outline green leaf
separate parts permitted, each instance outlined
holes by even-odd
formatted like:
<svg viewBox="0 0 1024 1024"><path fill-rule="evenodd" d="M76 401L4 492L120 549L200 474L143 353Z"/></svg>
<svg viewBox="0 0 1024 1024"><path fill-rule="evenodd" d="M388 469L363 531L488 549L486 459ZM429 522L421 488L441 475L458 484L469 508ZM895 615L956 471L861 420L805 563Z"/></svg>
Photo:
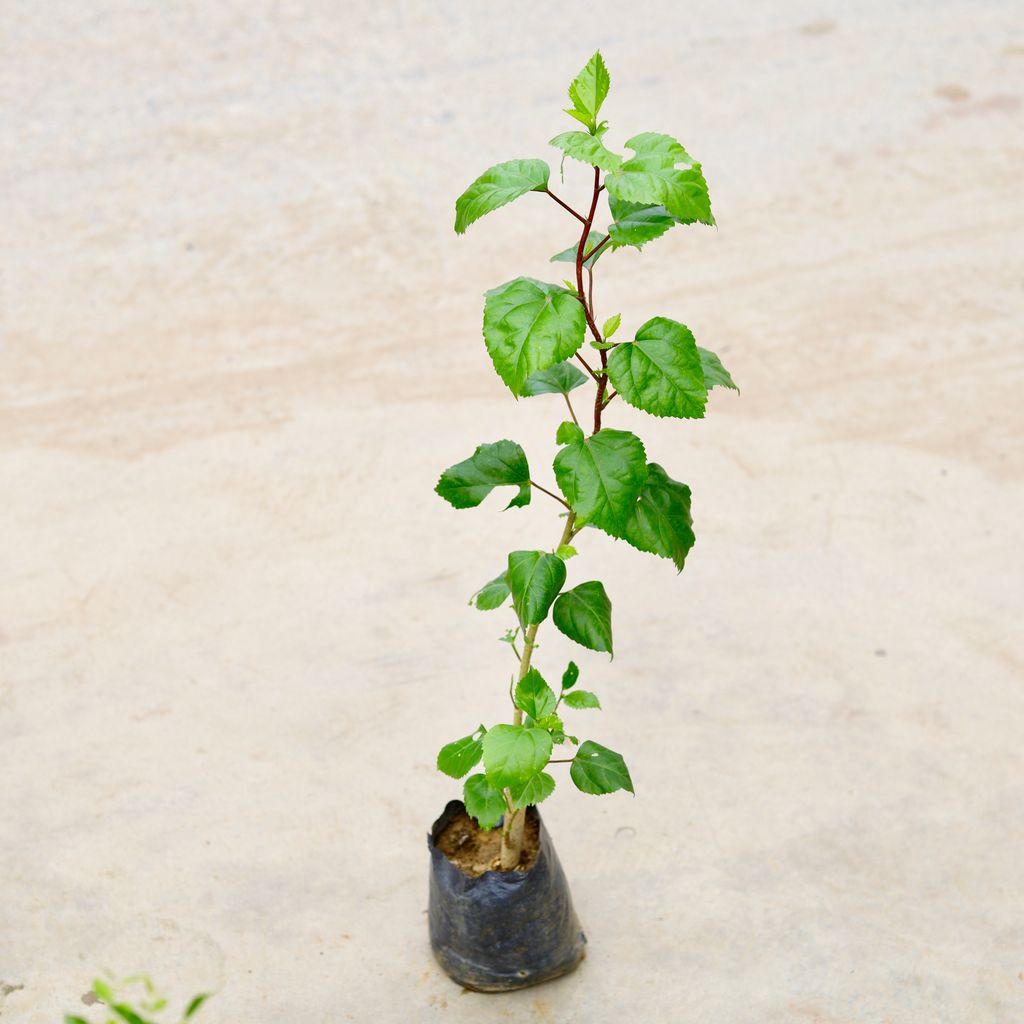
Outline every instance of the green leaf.
<svg viewBox="0 0 1024 1024"><path fill-rule="evenodd" d="M189 1003L184 1015L184 1019L187 1020L193 1016L201 1007L210 996L210 993L204 993L195 996Z"/></svg>
<svg viewBox="0 0 1024 1024"><path fill-rule="evenodd" d="M561 544L556 549L555 554L559 557L566 561L578 555L576 548L571 545L565 544Z"/></svg>
<svg viewBox="0 0 1024 1024"><path fill-rule="evenodd" d="M543 622L551 605L566 579L566 569L564 561L556 555L538 551L514 551L508 555L507 579L513 598L513 605L523 628Z"/></svg>
<svg viewBox="0 0 1024 1024"><path fill-rule="evenodd" d="M711 351L698 347L706 387L708 391L717 386L729 388L739 393L739 389L717 355Z"/></svg>
<svg viewBox="0 0 1024 1024"><path fill-rule="evenodd" d="M596 694L590 691L578 690L567 694L563 698L565 702L569 707L577 709L600 709L600 704Z"/></svg>
<svg viewBox="0 0 1024 1024"><path fill-rule="evenodd" d="M514 704L537 722L554 712L557 701L556 695L540 674L535 668L531 668L523 679L518 682L515 689Z"/></svg>
<svg viewBox="0 0 1024 1024"><path fill-rule="evenodd" d="M648 476L624 530L613 534L639 550L671 559L679 571L683 569L686 557L695 542L691 513L691 492L688 486L672 479L658 463L648 463Z"/></svg>
<svg viewBox="0 0 1024 1024"><path fill-rule="evenodd" d="M578 665L571 660L562 676L561 687L563 691L567 691L576 685L579 677L579 670Z"/></svg>
<svg viewBox="0 0 1024 1024"><path fill-rule="evenodd" d="M627 431L604 429L588 438L568 445L557 453L553 465L556 480L566 499L579 517L604 529L623 529L647 474L644 447L639 438Z"/></svg>
<svg viewBox="0 0 1024 1024"><path fill-rule="evenodd" d="M456 201L455 231L460 234L464 233L468 226L483 216L507 204L531 191L542 191L546 189L550 173L549 167L543 160L511 160L489 168L468 187Z"/></svg>
<svg viewBox="0 0 1024 1024"><path fill-rule="evenodd" d="M493 785L501 787L524 783L544 768L551 755L553 743L551 736L546 730L531 726L502 724L494 726L483 738L483 752L486 775Z"/></svg>
<svg viewBox="0 0 1024 1024"><path fill-rule="evenodd" d="M667 135L647 132L635 136L624 144L637 154L606 175L605 183L611 197L633 203L659 205L680 222L714 224L707 187L700 168L676 140Z"/></svg>
<svg viewBox="0 0 1024 1024"><path fill-rule="evenodd" d="M463 788L463 800L468 814L477 820L479 827L486 831L496 826L507 808L501 789L492 784L484 774L477 774L467 778Z"/></svg>
<svg viewBox="0 0 1024 1024"><path fill-rule="evenodd" d="M486 584L471 597L470 603L480 610L493 610L501 606L511 593L507 583L506 574L503 573Z"/></svg>
<svg viewBox="0 0 1024 1024"><path fill-rule="evenodd" d="M585 439L585 435L581 428L575 423L571 421L563 421L559 426L556 432L556 444L561 445L581 442Z"/></svg>
<svg viewBox="0 0 1024 1024"><path fill-rule="evenodd" d="M485 343L497 373L515 395L521 395L527 379L537 371L546 369L571 357L582 345L586 325L584 309L575 294L560 287L525 277L520 277L486 293L483 326Z"/></svg>
<svg viewBox="0 0 1024 1024"><path fill-rule="evenodd" d="M569 87L568 93L573 107L565 111L595 132L598 128L597 118L610 87L610 77L600 52L596 51Z"/></svg>
<svg viewBox="0 0 1024 1024"><path fill-rule="evenodd" d="M64 1020L64 1024L89 1024L91 1023L81 1017L72 1015L65 1015Z"/></svg>
<svg viewBox="0 0 1024 1024"><path fill-rule="evenodd" d="M609 205L614 221L607 229L614 247L635 246L639 249L646 243L659 237L680 222L675 218L660 204L632 203L609 196Z"/></svg>
<svg viewBox="0 0 1024 1024"><path fill-rule="evenodd" d="M552 733L555 742L560 742L559 735L564 731L564 725L561 719L557 714L551 713L536 721L537 727L545 729Z"/></svg>
<svg viewBox="0 0 1024 1024"><path fill-rule="evenodd" d="M551 795L555 788L555 781L548 773L540 772L523 783L510 785L509 790L515 808L523 808L538 804Z"/></svg>
<svg viewBox="0 0 1024 1024"><path fill-rule="evenodd" d="M583 583L559 596L554 605L552 616L555 626L564 634L584 647L601 652L613 653L611 619L611 603L602 584L598 580Z"/></svg>
<svg viewBox="0 0 1024 1024"><path fill-rule="evenodd" d="M622 757L613 751L594 742L587 740L580 746L571 765L570 774L573 782L582 792L594 795L606 794L623 789L634 792L633 786L628 770Z"/></svg>
<svg viewBox="0 0 1024 1024"><path fill-rule="evenodd" d="M586 256L591 252L607 237L600 232L591 230L588 234L584 247L584 267L592 268L608 249L607 245L594 255ZM550 258L550 262L561 262L576 263L578 252L578 242ZM575 292L575 285L568 281L569 290Z"/></svg>
<svg viewBox="0 0 1024 1024"><path fill-rule="evenodd" d="M664 317L656 317L647 321L637 332L635 343L620 344L610 356L607 367L609 381L628 404L659 417L700 418L704 416L707 394L700 354L692 334L684 325Z"/></svg>
<svg viewBox="0 0 1024 1024"><path fill-rule="evenodd" d="M446 469L441 475L435 489L436 493L458 509L478 506L495 487L507 485L519 486L518 492L506 507L521 507L529 504L531 495L529 467L525 453L520 445L509 440L501 440L494 443L479 445L471 457Z"/></svg>
<svg viewBox="0 0 1024 1024"><path fill-rule="evenodd" d="M520 395L529 397L545 394L561 394L565 395L586 382L587 378L583 372L569 362L561 362L547 369L536 372L529 377L524 384Z"/></svg>
<svg viewBox="0 0 1024 1024"><path fill-rule="evenodd" d="M146 1020L136 1013L132 1007L122 1003L113 1003L109 1005L110 1010L116 1014L127 1024L150 1024Z"/></svg>
<svg viewBox="0 0 1024 1024"><path fill-rule="evenodd" d="M96 996L105 1003L112 1004L115 998L113 991L108 983L100 978L94 978L93 983L93 991Z"/></svg>
<svg viewBox="0 0 1024 1024"><path fill-rule="evenodd" d="M475 738L484 731L482 726L475 733L452 742L442 747L437 757L437 768L445 774L453 778L463 778L482 758L482 740Z"/></svg>
<svg viewBox="0 0 1024 1024"><path fill-rule="evenodd" d="M620 167L623 162L623 157L607 149L598 136L583 131L570 131L558 135L550 140L549 144L563 151L566 156L591 166L595 166L606 171L613 171Z"/></svg>
<svg viewBox="0 0 1024 1024"><path fill-rule="evenodd" d="M617 313L605 321L602 330L602 337L606 341L616 333L621 323L621 315Z"/></svg>

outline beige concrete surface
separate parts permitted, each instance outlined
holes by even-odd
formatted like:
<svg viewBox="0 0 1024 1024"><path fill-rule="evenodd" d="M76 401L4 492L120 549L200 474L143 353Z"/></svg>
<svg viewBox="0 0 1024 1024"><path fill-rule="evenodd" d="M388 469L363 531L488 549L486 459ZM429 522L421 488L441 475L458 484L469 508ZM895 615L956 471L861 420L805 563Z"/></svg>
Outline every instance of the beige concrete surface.
<svg viewBox="0 0 1024 1024"><path fill-rule="evenodd" d="M520 4L5 0L0 6L0 324L0 1024L51 1024L77 1008L95 969L148 970L177 997L217 988L203 1024L476 1021L650 1024L1016 1024L1024 1019L1024 693L1021 675L1021 268L1024 42L1017 5L1008 1ZM576 976L504 998L461 993L432 964L426 939L426 827L457 787L431 767L438 744L506 714L504 612L487 618L464 604L512 548L553 543L554 506L454 513L430 492L438 471L487 439L518 438L547 482L558 401L513 402L493 375L478 333L482 290L522 273L558 280L546 257L569 243L573 224L537 195L454 237L452 199L485 166L515 156L556 158L544 141L572 125L560 112L569 78L599 45L611 66L610 143L641 130L669 130L704 162L720 227L684 230L599 265L598 315L622 311L626 330L657 313L681 319L732 368L743 396L716 393L705 422L660 422L615 403L607 421L642 433L651 455L694 488L698 544L684 575L600 536L583 536L573 579L604 578L615 606L616 661L582 653L583 674L606 708L579 727L628 756L638 795L587 799L563 784L544 808L591 944ZM538 663L557 673L571 645L546 629ZM581 196L586 176L567 166L565 195Z"/></svg>

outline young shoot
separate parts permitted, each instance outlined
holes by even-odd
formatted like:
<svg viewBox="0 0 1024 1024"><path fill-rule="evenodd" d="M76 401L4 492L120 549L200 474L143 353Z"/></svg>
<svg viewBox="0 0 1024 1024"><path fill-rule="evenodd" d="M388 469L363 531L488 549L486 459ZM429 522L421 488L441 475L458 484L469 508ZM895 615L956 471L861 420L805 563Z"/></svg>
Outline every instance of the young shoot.
<svg viewBox="0 0 1024 1024"><path fill-rule="evenodd" d="M569 114L579 125L549 140L562 157L588 165L593 174L589 194L571 204L551 190L549 164L539 159L515 159L490 167L456 199L455 231L460 234L482 217L522 197L537 195L550 201L572 243L550 260L573 265L573 278L558 284L520 276L485 292L483 341L498 376L515 397L555 396L553 485L532 472L524 447L508 439L480 445L471 456L443 471L435 490L457 510L478 507L495 488L513 488L506 508L524 508L538 492L561 518L546 547L509 552L503 571L481 587L469 602L482 611L511 606L513 621L503 640L511 645L518 667L510 686L511 722L479 727L440 749L437 768L464 783L465 808L484 830L502 824L501 869L510 870L520 863L526 808L550 797L557 783L548 766L567 764L570 781L584 794L601 795L634 788L623 756L599 743L567 733L562 714L601 709L596 694L576 687L580 670L570 661L556 690L533 664L539 628L550 618L555 628L585 649L613 655L612 605L603 583L593 578L569 584L569 561L583 550L577 537L589 526L642 551L671 560L680 572L694 543L690 489L652 460L637 434L603 425L603 414L615 397L657 418L702 419L712 388L738 389L717 355L698 346L689 327L666 315L631 318L615 311L598 327L594 295L598 261L606 270L620 250L643 247L677 225L714 224L707 186L699 163L671 136L649 131L630 136L619 153L607 145L608 122L599 119L611 79L598 51L569 86Z"/></svg>

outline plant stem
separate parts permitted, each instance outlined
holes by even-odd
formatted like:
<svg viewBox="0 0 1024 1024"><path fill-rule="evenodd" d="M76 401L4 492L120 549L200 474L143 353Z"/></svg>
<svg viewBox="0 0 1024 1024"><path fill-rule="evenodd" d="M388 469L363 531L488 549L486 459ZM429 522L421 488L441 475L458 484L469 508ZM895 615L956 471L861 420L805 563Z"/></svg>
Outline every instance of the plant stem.
<svg viewBox="0 0 1024 1024"><path fill-rule="evenodd" d="M580 353L576 352L575 357L584 367L592 378L596 382L598 375Z"/></svg>
<svg viewBox="0 0 1024 1024"><path fill-rule="evenodd" d="M548 189L542 190L559 205L580 221L586 224L586 219L580 214Z"/></svg>
<svg viewBox="0 0 1024 1024"><path fill-rule="evenodd" d="M563 505L566 509L570 509L569 504L562 498L542 486L531 480L529 482L531 486L546 494Z"/></svg>
<svg viewBox="0 0 1024 1024"><path fill-rule="evenodd" d="M511 870L517 866L521 858L525 825L525 809L514 809L510 793L507 788L504 792L507 810L502 827L500 865L503 870ZM517 682L521 681L529 671L537 632L539 624L531 624L525 631L523 648ZM567 545L573 536L576 517L575 512L569 511L558 546ZM523 711L517 707L514 712L513 721L515 725L522 725Z"/></svg>
<svg viewBox="0 0 1024 1024"><path fill-rule="evenodd" d="M592 263L594 257L607 245L611 242L611 236L606 236L606 238L589 250L584 258L586 262Z"/></svg>
<svg viewBox="0 0 1024 1024"><path fill-rule="evenodd" d="M595 341L601 344L602 338L593 319L593 276L591 267L587 267L589 289L584 291L583 272L586 257L593 254L585 254L584 250L594 217L602 186L600 182L600 169L594 166L594 183L592 200L588 216L584 218L548 190L550 196L583 223L583 231L577 248L576 265L576 277L578 297L583 307L588 325ZM504 792L506 807L501 837L500 865L503 870L513 870L521 860L525 829L526 810L514 808L510 792L507 788ZM604 397L607 384L606 374L597 374L577 352L577 357L597 383L597 393L594 410L594 434L601 430L601 414L605 401ZM526 627L517 683L529 672L539 624L532 624ZM558 546L567 545L574 536L576 515L570 508ZM514 725L522 725L523 711L516 707L513 718ZM602 369L607 367L607 354L605 350L600 350ZM575 423L579 425L567 395L566 400ZM557 759L557 764L566 759ZM596 246L594 253L602 246Z"/></svg>
<svg viewBox="0 0 1024 1024"><path fill-rule="evenodd" d="M573 422L579 427L579 423L567 393L562 394L571 416Z"/></svg>
<svg viewBox="0 0 1024 1024"><path fill-rule="evenodd" d="M599 167L594 167L594 187L590 211L584 222L584 226L577 250L576 267L576 276L578 295L580 301L584 308L587 321L595 341L600 343L602 339L594 321L591 308L587 301L587 295L584 290L583 273L585 258L585 246L595 214L600 191L600 171Z"/></svg>

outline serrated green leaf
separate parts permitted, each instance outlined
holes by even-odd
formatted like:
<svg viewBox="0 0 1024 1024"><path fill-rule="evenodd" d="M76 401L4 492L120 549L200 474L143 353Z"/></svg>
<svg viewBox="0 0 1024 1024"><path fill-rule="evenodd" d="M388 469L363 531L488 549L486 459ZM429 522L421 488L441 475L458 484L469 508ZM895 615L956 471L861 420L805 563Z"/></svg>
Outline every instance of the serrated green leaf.
<svg viewBox="0 0 1024 1024"><path fill-rule="evenodd" d="M533 374L526 380L521 393L522 397L529 397L545 394L558 394L567 395L573 390L586 382L587 378L585 374L569 362L561 362L547 369L539 371Z"/></svg>
<svg viewBox="0 0 1024 1024"><path fill-rule="evenodd" d="M566 691L575 686L578 681L579 675L579 666L574 662L570 660L562 677L561 686L562 690Z"/></svg>
<svg viewBox="0 0 1024 1024"><path fill-rule="evenodd" d="M556 432L556 444L563 445L570 443L582 442L585 438L585 434L579 426L572 421L563 421L559 426Z"/></svg>
<svg viewBox="0 0 1024 1024"><path fill-rule="evenodd" d="M482 756L482 741L476 738L482 728L477 732L452 742L442 747L437 756L437 768L445 774L455 779L462 778L479 762Z"/></svg>
<svg viewBox="0 0 1024 1024"><path fill-rule="evenodd" d="M202 993L194 997L189 1003L184 1015L184 1019L187 1020L195 1014L210 997L210 993Z"/></svg>
<svg viewBox="0 0 1024 1024"><path fill-rule="evenodd" d="M525 277L520 277L486 293L483 326L485 343L497 373L514 394L520 395L527 379L538 371L547 369L571 357L582 346L586 323L584 309L575 294L557 286Z"/></svg>
<svg viewBox="0 0 1024 1024"><path fill-rule="evenodd" d="M435 489L436 493L458 509L477 507L496 487L508 485L518 486L518 492L506 507L521 507L529 504L531 495L529 467L525 453L520 445L509 440L501 440L494 443L479 445L471 457L446 469L441 475Z"/></svg>
<svg viewBox="0 0 1024 1024"><path fill-rule="evenodd" d="M509 785L509 791L515 808L520 809L538 804L549 797L555 789L555 781L548 773L539 772L523 783Z"/></svg>
<svg viewBox="0 0 1024 1024"><path fill-rule="evenodd" d="M659 237L680 222L675 218L660 204L632 203L609 196L609 205L614 221L607 229L614 247L634 246L640 248L646 243Z"/></svg>
<svg viewBox="0 0 1024 1024"><path fill-rule="evenodd" d="M566 561L578 555L578 551L572 545L562 544L557 547L555 553L559 557Z"/></svg>
<svg viewBox="0 0 1024 1024"><path fill-rule="evenodd" d="M535 668L530 668L524 678L517 683L514 694L514 704L537 722L554 712L557 701L556 695L540 674Z"/></svg>
<svg viewBox="0 0 1024 1024"><path fill-rule="evenodd" d="M714 223L707 186L700 168L676 140L667 135L647 132L635 136L624 144L637 154L606 175L605 183L610 195L626 202L664 206L667 212L682 223L699 222L710 225Z"/></svg>
<svg viewBox="0 0 1024 1024"><path fill-rule="evenodd" d="M494 610L501 606L511 593L507 583L506 574L503 573L486 584L471 597L470 603L480 610Z"/></svg>
<svg viewBox="0 0 1024 1024"><path fill-rule="evenodd" d="M604 241L607 236L595 230L591 230L588 234L584 247L584 266L592 268L608 249L607 245L593 255L586 256ZM549 262L566 262L575 264L578 253L578 241L577 243L551 257ZM575 291L575 285L571 282L567 282L570 291Z"/></svg>
<svg viewBox="0 0 1024 1024"><path fill-rule="evenodd" d="M524 783L544 768L551 756L553 741L548 731L532 726L503 724L494 726L483 738L483 752L486 776L494 786L501 787Z"/></svg>
<svg viewBox="0 0 1024 1024"><path fill-rule="evenodd" d="M688 486L672 479L658 463L648 463L648 477L623 531L611 533L639 550L671 559L679 571L683 569L686 557L695 542L691 513L691 492Z"/></svg>
<svg viewBox="0 0 1024 1024"><path fill-rule="evenodd" d="M568 93L573 106L566 112L595 132L598 130L598 115L610 88L610 77L600 51L596 51L568 88Z"/></svg>
<svg viewBox="0 0 1024 1024"><path fill-rule="evenodd" d="M557 714L551 713L536 721L537 727L545 729L554 734L562 733L564 727L563 722ZM552 737L558 742L557 736Z"/></svg>
<svg viewBox="0 0 1024 1024"><path fill-rule="evenodd" d="M480 828L486 831L498 824L506 809L505 800L501 789L497 787L482 773L468 777L463 788L463 800L467 813L476 820Z"/></svg>
<svg viewBox="0 0 1024 1024"><path fill-rule="evenodd" d="M698 347L706 387L708 391L717 386L729 388L739 393L739 389L717 355L709 350Z"/></svg>
<svg viewBox="0 0 1024 1024"><path fill-rule="evenodd" d="M576 787L586 794L601 795L624 789L634 793L633 785L627 768L621 755L588 739L580 746L570 768L570 775Z"/></svg>
<svg viewBox="0 0 1024 1024"><path fill-rule="evenodd" d="M564 634L581 645L595 651L613 653L611 618L611 603L600 581L588 581L560 595L553 605L552 616L555 626Z"/></svg>
<svg viewBox="0 0 1024 1024"><path fill-rule="evenodd" d="M654 317L641 326L633 343L620 344L609 358L607 369L610 382L628 404L659 417L699 418L704 416L707 394L701 360L693 335L685 325L664 317Z"/></svg>
<svg viewBox="0 0 1024 1024"><path fill-rule="evenodd" d="M596 694L590 691L578 690L565 695L563 699L568 706L575 709L600 709L600 704Z"/></svg>
<svg viewBox="0 0 1024 1024"><path fill-rule="evenodd" d="M647 474L644 448L640 439L630 432L606 428L584 440L567 445L557 453L553 465L556 480L565 498L580 518L602 528L623 529Z"/></svg>
<svg viewBox="0 0 1024 1024"><path fill-rule="evenodd" d="M531 191L542 191L546 189L551 171L543 160L510 160L491 167L473 182L456 201L455 231L460 234L464 233L468 226L483 216L507 204Z"/></svg>
<svg viewBox="0 0 1024 1024"><path fill-rule="evenodd" d="M621 314L616 313L605 321L602 330L602 336L606 342L616 333L621 323Z"/></svg>
<svg viewBox="0 0 1024 1024"><path fill-rule="evenodd" d="M538 551L516 551L509 554L508 559L507 581L513 597L513 605L521 625L525 627L543 622L551 605L566 580L566 570L564 561L556 555Z"/></svg>
<svg viewBox="0 0 1024 1024"><path fill-rule="evenodd" d="M598 136L583 131L570 131L558 135L550 140L549 144L559 149L570 158L606 171L616 170L623 162L623 157L606 148Z"/></svg>

